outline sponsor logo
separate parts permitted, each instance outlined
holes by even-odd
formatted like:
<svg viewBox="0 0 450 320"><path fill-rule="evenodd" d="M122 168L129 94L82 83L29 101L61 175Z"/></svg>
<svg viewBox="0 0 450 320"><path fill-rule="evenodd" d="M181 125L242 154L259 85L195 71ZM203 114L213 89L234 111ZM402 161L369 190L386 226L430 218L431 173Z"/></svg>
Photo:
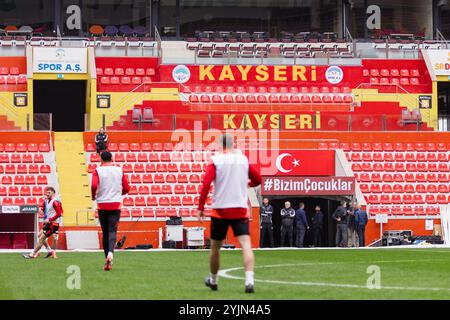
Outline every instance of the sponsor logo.
<svg viewBox="0 0 450 320"><path fill-rule="evenodd" d="M184 65L178 65L173 69L172 74L173 80L178 83L183 83L187 82L190 78L191 74L189 68Z"/></svg>
<svg viewBox="0 0 450 320"><path fill-rule="evenodd" d="M344 74L343 70L340 67L336 66L330 66L326 71L325 76L328 82L332 84L337 84L341 82L343 80Z"/></svg>
<svg viewBox="0 0 450 320"><path fill-rule="evenodd" d="M2 209L2 213L20 213L20 207L18 206L2 206L1 209Z"/></svg>
<svg viewBox="0 0 450 320"><path fill-rule="evenodd" d="M22 214L23 213L37 213L38 211L38 207L36 206L21 206L20 210Z"/></svg>
<svg viewBox="0 0 450 320"><path fill-rule="evenodd" d="M59 59L63 59L65 56L65 50L61 48L57 49L56 48L55 55L58 60Z"/></svg>

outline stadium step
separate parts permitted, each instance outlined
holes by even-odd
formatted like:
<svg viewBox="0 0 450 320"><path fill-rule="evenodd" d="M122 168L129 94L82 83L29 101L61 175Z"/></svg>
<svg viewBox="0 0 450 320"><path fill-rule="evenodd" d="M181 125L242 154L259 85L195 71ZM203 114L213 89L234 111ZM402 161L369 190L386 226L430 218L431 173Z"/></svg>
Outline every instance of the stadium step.
<svg viewBox="0 0 450 320"><path fill-rule="evenodd" d="M92 202L90 196L90 186L88 175L86 174L87 168L83 142L83 132L55 132L55 141L56 159L61 198L64 211L64 225L76 225L77 221L77 212L83 212L84 221L87 211L92 211Z"/></svg>
<svg viewBox="0 0 450 320"><path fill-rule="evenodd" d="M14 122L8 119L6 115L0 115L0 130L20 130L20 128L16 126Z"/></svg>

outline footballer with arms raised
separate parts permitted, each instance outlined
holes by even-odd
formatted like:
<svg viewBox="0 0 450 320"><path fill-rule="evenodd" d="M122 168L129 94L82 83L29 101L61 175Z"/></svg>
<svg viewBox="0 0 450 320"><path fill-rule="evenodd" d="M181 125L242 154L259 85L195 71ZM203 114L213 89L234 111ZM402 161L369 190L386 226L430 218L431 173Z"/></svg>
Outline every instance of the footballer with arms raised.
<svg viewBox="0 0 450 320"><path fill-rule="evenodd" d="M237 237L242 249L245 275L245 293L254 293L254 257L251 245L249 228L248 197L247 188L257 186L261 184L261 178L260 174L253 166L249 164L247 157L239 150L233 149L233 136L225 133L221 138L221 142L222 152L212 156L211 161L207 168L201 191L200 199L198 207L198 216L201 221L204 216L204 207L211 183L214 183L214 188L211 221L211 250L209 259L210 267L210 276L205 279L205 285L214 290L218 290L217 276L220 266L220 249L225 238L229 227L231 227L235 236Z"/></svg>

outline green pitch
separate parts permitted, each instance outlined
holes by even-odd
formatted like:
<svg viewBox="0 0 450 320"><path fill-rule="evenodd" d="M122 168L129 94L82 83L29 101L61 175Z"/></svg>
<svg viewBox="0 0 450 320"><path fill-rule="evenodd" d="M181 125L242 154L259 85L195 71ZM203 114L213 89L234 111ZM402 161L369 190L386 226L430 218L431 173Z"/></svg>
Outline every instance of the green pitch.
<svg viewBox="0 0 450 320"><path fill-rule="evenodd" d="M450 299L450 249L425 249L361 250L300 250L256 251L255 287L256 293L252 295L244 294L243 272L241 268L241 251L222 251L222 272L226 271L219 280L219 290L215 292L204 286L203 279L208 273L208 252L202 251L168 252L116 252L113 271L108 272L102 271L104 261L102 253L59 253L57 260L39 258L35 260L26 260L16 253L0 254L0 299L206 299L391 299ZM380 289L367 289L367 282L372 286L382 285ZM80 289L71 289L78 283L82 285Z"/></svg>

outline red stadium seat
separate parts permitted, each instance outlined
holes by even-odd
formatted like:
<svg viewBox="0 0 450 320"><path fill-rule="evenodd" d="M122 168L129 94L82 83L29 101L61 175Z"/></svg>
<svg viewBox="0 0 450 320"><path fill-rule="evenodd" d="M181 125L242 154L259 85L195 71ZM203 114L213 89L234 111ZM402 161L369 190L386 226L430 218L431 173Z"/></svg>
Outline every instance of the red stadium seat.
<svg viewBox="0 0 450 320"><path fill-rule="evenodd" d="M37 184L42 185L47 185L48 183L47 177L44 175L38 175L37 178ZM30 180L30 182L28 180L29 177L31 177L29 178L33 177L34 180L34 176L27 176L27 184L33 184L35 183L30 183L33 180Z"/></svg>

